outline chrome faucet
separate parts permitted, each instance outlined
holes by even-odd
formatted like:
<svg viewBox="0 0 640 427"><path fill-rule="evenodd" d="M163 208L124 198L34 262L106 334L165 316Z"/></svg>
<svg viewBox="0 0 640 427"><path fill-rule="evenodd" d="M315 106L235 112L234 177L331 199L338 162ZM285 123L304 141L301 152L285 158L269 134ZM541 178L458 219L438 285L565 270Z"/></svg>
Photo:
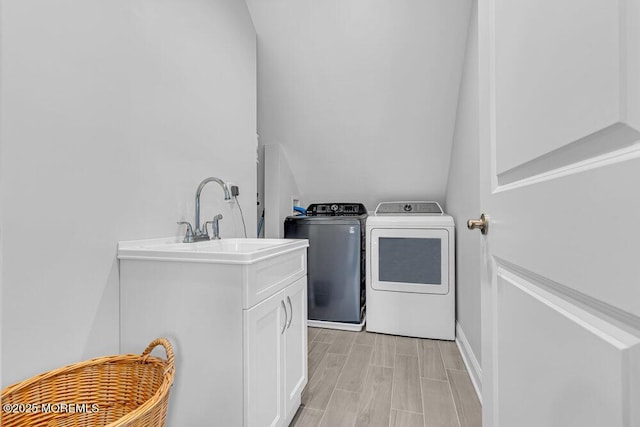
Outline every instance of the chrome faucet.
<svg viewBox="0 0 640 427"><path fill-rule="evenodd" d="M216 177L208 177L200 183L197 189L195 199L195 225L196 229L194 235L194 241L209 240L209 236L206 229L206 224L203 224L202 230L200 227L200 194L206 184L213 181L219 184L222 188L224 192L224 200L230 200L231 196L226 184L220 179ZM217 221L214 217L214 238L219 235L219 230L217 226ZM222 218L221 214L218 219Z"/></svg>

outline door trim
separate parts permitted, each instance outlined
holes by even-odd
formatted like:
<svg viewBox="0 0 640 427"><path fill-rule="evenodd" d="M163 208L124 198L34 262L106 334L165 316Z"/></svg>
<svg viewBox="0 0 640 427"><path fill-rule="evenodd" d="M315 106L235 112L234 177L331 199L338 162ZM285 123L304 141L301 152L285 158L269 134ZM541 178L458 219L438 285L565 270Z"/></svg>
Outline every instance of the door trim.
<svg viewBox="0 0 640 427"><path fill-rule="evenodd" d="M588 313L615 325L620 328L625 330L630 333L640 333L640 317L599 300L521 267L499 257L494 257L499 274L501 273L516 276L521 280L532 284L537 288L545 291L549 293L560 300L580 308Z"/></svg>

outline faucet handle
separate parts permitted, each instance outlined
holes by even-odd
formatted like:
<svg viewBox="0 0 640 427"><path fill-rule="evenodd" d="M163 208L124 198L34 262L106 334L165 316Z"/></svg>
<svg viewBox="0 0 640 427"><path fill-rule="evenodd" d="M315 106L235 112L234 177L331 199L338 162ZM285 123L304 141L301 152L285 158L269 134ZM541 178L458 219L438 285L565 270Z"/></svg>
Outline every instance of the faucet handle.
<svg viewBox="0 0 640 427"><path fill-rule="evenodd" d="M183 243L190 243L194 242L194 235L192 227L190 223L182 221L178 221L177 224L180 225L185 225L187 226L187 230L185 236L183 240Z"/></svg>

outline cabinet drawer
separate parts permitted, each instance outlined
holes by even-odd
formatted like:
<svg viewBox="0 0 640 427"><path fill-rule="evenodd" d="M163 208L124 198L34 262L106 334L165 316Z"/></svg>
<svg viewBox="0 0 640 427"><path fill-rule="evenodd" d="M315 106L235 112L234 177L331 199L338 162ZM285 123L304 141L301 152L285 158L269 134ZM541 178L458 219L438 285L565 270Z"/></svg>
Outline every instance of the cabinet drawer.
<svg viewBox="0 0 640 427"><path fill-rule="evenodd" d="M274 294L283 289L289 284L306 275L307 267L307 252L306 248L301 248L284 255L267 259L259 262L255 264L247 265L243 273L243 308L247 309L264 300Z"/></svg>

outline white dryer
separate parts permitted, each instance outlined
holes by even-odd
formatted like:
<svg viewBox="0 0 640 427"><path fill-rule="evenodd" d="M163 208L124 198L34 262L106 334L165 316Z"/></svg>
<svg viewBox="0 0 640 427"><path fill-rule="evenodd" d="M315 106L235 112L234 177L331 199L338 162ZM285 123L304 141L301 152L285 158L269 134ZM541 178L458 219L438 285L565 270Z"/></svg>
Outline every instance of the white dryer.
<svg viewBox="0 0 640 427"><path fill-rule="evenodd" d="M415 337L450 340L455 340L455 228L453 218L444 214L438 202L383 202L378 205L374 214L368 217L366 223L366 287L367 331Z"/></svg>

